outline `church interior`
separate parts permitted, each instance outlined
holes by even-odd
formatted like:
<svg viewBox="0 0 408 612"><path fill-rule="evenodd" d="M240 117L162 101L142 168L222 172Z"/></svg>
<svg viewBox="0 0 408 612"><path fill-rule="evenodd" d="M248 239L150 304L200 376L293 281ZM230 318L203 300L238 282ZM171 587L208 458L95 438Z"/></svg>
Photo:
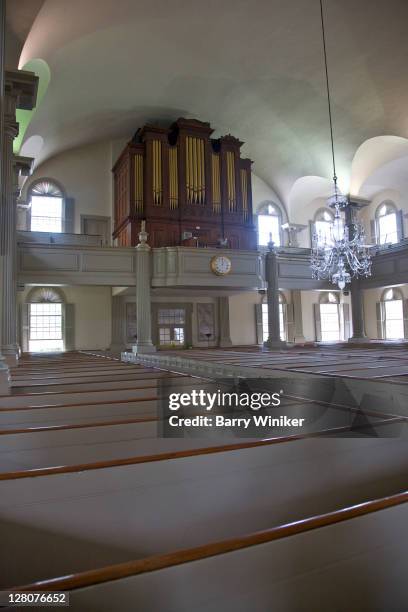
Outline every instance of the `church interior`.
<svg viewBox="0 0 408 612"><path fill-rule="evenodd" d="M0 0L0 569L0 608L23 606L69 607L79 612L402 612L408 609L406 582L408 362L408 85L406 76L408 6L405 0L289 0L190 0ZM225 407L220 390L252 399L273 390L279 405ZM209 397L215 388L218 394L210 408L192 403L193 411L171 407L170 397Z"/></svg>

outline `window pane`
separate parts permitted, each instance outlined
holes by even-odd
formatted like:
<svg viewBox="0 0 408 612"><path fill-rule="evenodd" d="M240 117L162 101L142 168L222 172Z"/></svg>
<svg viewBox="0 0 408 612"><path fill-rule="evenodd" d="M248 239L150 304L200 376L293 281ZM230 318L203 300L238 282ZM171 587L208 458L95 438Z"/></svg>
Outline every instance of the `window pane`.
<svg viewBox="0 0 408 612"><path fill-rule="evenodd" d="M174 328L174 341L179 344L183 344L184 342L184 328L180 327L181 328Z"/></svg>
<svg viewBox="0 0 408 612"><path fill-rule="evenodd" d="M259 245L263 246L267 246L270 240L270 234L272 234L272 239L276 246L280 246L281 243L280 238L280 217L275 215L258 215L258 237Z"/></svg>
<svg viewBox="0 0 408 612"><path fill-rule="evenodd" d="M340 341L340 332L339 313L338 304L320 304L321 327L321 331L322 341Z"/></svg>
<svg viewBox="0 0 408 612"><path fill-rule="evenodd" d="M63 350L62 328L62 307L60 303L55 304L51 303L30 304L29 337L29 349L31 352L42 351L59 351Z"/></svg>
<svg viewBox="0 0 408 612"><path fill-rule="evenodd" d="M268 310L268 304L262 304L262 326L263 342L267 342L269 335ZM284 341L286 340L286 334L284 317L283 312L283 305L279 303L279 313L280 335L280 339Z"/></svg>
<svg viewBox="0 0 408 612"><path fill-rule="evenodd" d="M161 345L165 344L169 344L171 340L170 333L170 328L160 328L159 331L159 340Z"/></svg>
<svg viewBox="0 0 408 612"><path fill-rule="evenodd" d="M315 221L315 229L318 239L318 244L321 245L327 244L332 246L333 242L331 232L332 223L328 221Z"/></svg>
<svg viewBox="0 0 408 612"><path fill-rule="evenodd" d="M403 311L403 304L402 300L394 300L390 301L385 301L385 335L386 339L400 339L404 338Z"/></svg>
<svg viewBox="0 0 408 612"><path fill-rule="evenodd" d="M158 324L185 324L185 309L160 309L158 312Z"/></svg>
<svg viewBox="0 0 408 612"><path fill-rule="evenodd" d="M280 339L284 341L285 339L286 341L286 334L283 310L283 304L279 303L279 310L280 330Z"/></svg>
<svg viewBox="0 0 408 612"><path fill-rule="evenodd" d="M262 304L262 324L263 338L263 342L266 342L268 339L268 334L269 336L268 329L268 305L266 304Z"/></svg>
<svg viewBox="0 0 408 612"><path fill-rule="evenodd" d="M62 232L62 198L42 196L32 196L31 201L31 231Z"/></svg>
<svg viewBox="0 0 408 612"><path fill-rule="evenodd" d="M397 221L395 212L384 216L380 216L378 219L379 231L379 240L380 244L391 243L395 243L398 241L397 228Z"/></svg>

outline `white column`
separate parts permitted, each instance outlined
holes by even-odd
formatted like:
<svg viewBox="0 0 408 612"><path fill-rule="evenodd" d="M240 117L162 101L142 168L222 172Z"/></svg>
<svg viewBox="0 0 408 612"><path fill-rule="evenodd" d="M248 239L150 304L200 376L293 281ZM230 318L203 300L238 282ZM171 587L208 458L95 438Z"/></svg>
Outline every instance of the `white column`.
<svg viewBox="0 0 408 612"><path fill-rule="evenodd" d="M232 343L230 329L230 319L229 300L229 296L218 297L219 323L219 347L227 347L232 346Z"/></svg>
<svg viewBox="0 0 408 612"><path fill-rule="evenodd" d="M267 286L268 321L268 326L269 334L268 339L264 344L265 347L269 349L278 349L286 347L286 343L280 339L279 295L278 270L277 255L272 240L269 244L269 249L266 255L265 266Z"/></svg>
<svg viewBox="0 0 408 612"><path fill-rule="evenodd" d="M348 341L352 343L369 342L365 330L364 316L363 295L359 278L353 277L350 284L351 298L351 311L353 332L353 336ZM354 235L354 224L357 220L357 211L363 206L367 206L367 203L363 203L350 201L350 205L345 209L345 217L346 225L348 226L350 238L353 239Z"/></svg>
<svg viewBox="0 0 408 612"><path fill-rule="evenodd" d="M16 307L16 207L15 184L13 168L13 141L18 133L18 124L12 120L12 113L5 115L4 137L2 150L4 190L3 213L3 222L6 230L4 240L4 252L2 264L3 269L2 314L1 324L2 328L2 352L7 362L10 367L16 366L18 359ZM5 108L13 106L9 98Z"/></svg>
<svg viewBox="0 0 408 612"><path fill-rule="evenodd" d="M361 288L359 279L353 278L351 282L351 307L352 319L353 335L348 341L352 343L365 342L369 342L369 338L366 336L364 318L363 293Z"/></svg>
<svg viewBox="0 0 408 612"><path fill-rule="evenodd" d="M304 343L305 339L303 331L303 314L302 309L301 290L292 290L292 298L294 313L294 343Z"/></svg>
<svg viewBox="0 0 408 612"><path fill-rule="evenodd" d="M126 312L125 310L126 306L124 296L112 296L112 337L110 349L112 353L120 353L126 349Z"/></svg>
<svg viewBox="0 0 408 612"><path fill-rule="evenodd" d="M151 335L151 278L150 271L151 249L147 242L147 234L145 230L145 223L143 220L141 231L139 234L139 243L136 247L137 254L136 257L136 308L137 320L136 324L137 334L137 339L136 344L133 348L133 352L138 353L151 353L156 351L156 347L153 345Z"/></svg>
<svg viewBox="0 0 408 612"><path fill-rule="evenodd" d="M17 340L17 312L16 239L16 213L18 190L16 194L16 183L13 165L13 140L18 134L18 125L16 121L16 108L31 110L35 103L37 90L38 78L31 73L15 71L7 71L5 81L4 110L4 129L2 143L2 220L4 231L3 242L2 279L3 283L2 300L1 334L2 340L1 350L9 366L17 366L19 351Z"/></svg>

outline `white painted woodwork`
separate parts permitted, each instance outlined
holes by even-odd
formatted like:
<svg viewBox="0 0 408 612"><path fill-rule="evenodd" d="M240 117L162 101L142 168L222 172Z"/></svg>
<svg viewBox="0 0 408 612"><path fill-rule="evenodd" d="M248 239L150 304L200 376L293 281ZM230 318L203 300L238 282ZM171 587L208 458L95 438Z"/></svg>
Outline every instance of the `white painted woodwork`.
<svg viewBox="0 0 408 612"><path fill-rule="evenodd" d="M235 451L75 473L5 481L1 482L0 521L2 532L0 571L2 586L22 584L36 579L50 577L200 544L274 526L399 491L404 484L405 464L403 447L407 444L403 439L310 439ZM37 551L35 565L26 554L26 549Z"/></svg>
<svg viewBox="0 0 408 612"><path fill-rule="evenodd" d="M112 612L119 601L123 612L133 612L135 604L144 612L154 612L161 610L168 612L233 612L263 612L274 610L285 612L335 609L339 612L355 610L362 612L401 610L406 609L406 550L408 509L406 504L332 525L249 548L152 572L76 590L71 593L70 608L73 612L85 611Z"/></svg>

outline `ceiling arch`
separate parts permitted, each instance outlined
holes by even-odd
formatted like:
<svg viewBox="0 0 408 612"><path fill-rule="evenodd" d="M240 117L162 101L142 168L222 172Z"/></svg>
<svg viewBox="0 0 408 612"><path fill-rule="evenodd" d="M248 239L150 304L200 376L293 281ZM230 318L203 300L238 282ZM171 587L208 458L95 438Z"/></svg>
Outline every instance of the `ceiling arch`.
<svg viewBox="0 0 408 612"><path fill-rule="evenodd" d="M174 1L152 0L46 0L36 18L23 48L20 65L40 56L49 65L52 77L47 93L27 130L25 139L36 136L43 138L43 145L37 156L38 163L64 150L99 140L132 136L137 127L148 121L168 123L179 116L194 117L211 122L217 135L230 132L245 141L243 153L254 160L254 172L272 189L288 208L293 186L300 177L311 176L332 177L318 2L275 0ZM332 86L336 155L340 185L346 191L350 183L355 152L366 141L384 134L408 137L408 81L402 78L408 53L408 3L395 0L374 4L369 0L325 0L329 67Z"/></svg>

